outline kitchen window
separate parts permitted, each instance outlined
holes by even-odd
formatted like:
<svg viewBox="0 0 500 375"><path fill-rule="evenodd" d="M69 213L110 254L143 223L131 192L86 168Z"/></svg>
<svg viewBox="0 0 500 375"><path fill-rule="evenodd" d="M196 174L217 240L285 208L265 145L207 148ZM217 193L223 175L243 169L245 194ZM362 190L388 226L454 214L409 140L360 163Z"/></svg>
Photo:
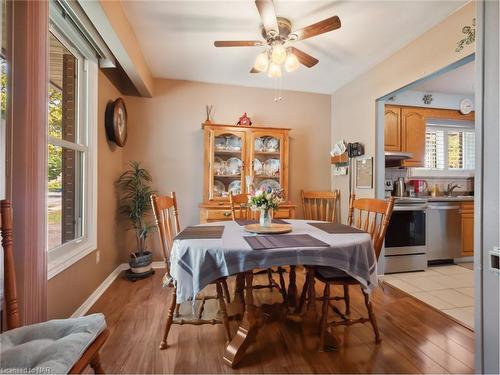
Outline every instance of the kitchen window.
<svg viewBox="0 0 500 375"><path fill-rule="evenodd" d="M48 279L54 276L96 249L97 245L97 76L98 69L96 57L87 46L83 38L79 39L77 31L69 18L57 7L57 3L51 2L50 16L49 51L48 131L47 170L47 231Z"/></svg>
<svg viewBox="0 0 500 375"><path fill-rule="evenodd" d="M473 176L475 165L475 133L473 127L453 126L438 126L428 125L426 130L425 149L425 168L413 168L412 176Z"/></svg>

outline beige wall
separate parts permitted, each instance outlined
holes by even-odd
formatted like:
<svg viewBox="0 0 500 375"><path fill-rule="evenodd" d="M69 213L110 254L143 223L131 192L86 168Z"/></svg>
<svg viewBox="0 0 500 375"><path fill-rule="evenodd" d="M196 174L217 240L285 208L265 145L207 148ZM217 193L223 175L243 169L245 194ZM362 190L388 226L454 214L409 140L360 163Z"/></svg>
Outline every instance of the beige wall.
<svg viewBox="0 0 500 375"><path fill-rule="evenodd" d="M295 92L283 92L284 99L278 103L273 102L274 90L231 86L196 82L169 80L155 80L153 98L126 98L129 120L129 136L125 151L126 160L139 160L151 172L154 180L154 188L161 193L176 191L180 208L181 225L195 224L199 222L199 212L198 205L202 199L203 169L203 135L200 123L205 120L205 104L213 104L214 108L213 122L230 124L236 122L243 112L247 112L254 124L263 124L275 127L288 127L292 129L290 133L290 189L292 201L299 206L299 189L329 189L330 179L329 151L330 147L330 96L326 95Z"/></svg>
<svg viewBox="0 0 500 375"><path fill-rule="evenodd" d="M106 139L104 124L104 115L107 102L119 96L119 92L107 79L100 71L98 81L98 111L99 115L98 126L98 227L97 249L100 253L100 262L96 265L96 252L91 253L81 260L49 280L48 285L48 319L69 317L90 295L102 282L121 262L125 253L121 248L119 239L122 235L117 226L117 200L114 186L114 182L121 173L123 165L123 150L108 143Z"/></svg>
<svg viewBox="0 0 500 375"><path fill-rule="evenodd" d="M474 45L467 46L459 53L455 52L456 44L463 36L461 31L463 26L470 25L475 16L473 3L469 3L439 24L375 67L338 90L332 96L332 144L341 139L351 142L357 141L365 144L365 150L366 156L375 156L376 124L376 99L420 79L449 65L474 52ZM345 221L347 209L348 176L332 176L332 187L341 190L343 206L342 215ZM375 189L360 189L355 192L359 196L374 197Z"/></svg>

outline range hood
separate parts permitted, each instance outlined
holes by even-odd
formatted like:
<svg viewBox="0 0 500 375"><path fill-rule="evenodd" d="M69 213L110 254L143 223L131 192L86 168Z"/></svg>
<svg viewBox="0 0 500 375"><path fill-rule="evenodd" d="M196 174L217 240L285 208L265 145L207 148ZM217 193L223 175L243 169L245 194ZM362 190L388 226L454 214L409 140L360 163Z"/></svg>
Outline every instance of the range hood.
<svg viewBox="0 0 500 375"><path fill-rule="evenodd" d="M390 152L386 151L385 154L385 160L388 161L400 161L407 160L413 158L413 154L408 152Z"/></svg>

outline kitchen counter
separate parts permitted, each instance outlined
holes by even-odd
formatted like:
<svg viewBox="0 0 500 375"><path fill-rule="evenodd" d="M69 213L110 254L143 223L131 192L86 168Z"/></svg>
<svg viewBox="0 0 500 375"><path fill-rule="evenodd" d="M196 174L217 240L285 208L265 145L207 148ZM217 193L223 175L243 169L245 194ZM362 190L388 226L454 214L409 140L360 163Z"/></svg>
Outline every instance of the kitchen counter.
<svg viewBox="0 0 500 375"><path fill-rule="evenodd" d="M470 201L474 201L474 196L449 196L451 197L445 196L441 196L435 197L429 196L427 197L419 197L428 201L429 202L455 202Z"/></svg>

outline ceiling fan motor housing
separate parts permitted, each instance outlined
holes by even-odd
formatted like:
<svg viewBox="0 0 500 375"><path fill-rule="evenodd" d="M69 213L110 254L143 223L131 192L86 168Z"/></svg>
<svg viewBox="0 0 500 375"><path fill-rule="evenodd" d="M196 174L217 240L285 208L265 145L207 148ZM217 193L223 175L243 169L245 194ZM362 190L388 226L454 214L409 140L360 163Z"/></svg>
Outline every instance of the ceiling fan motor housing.
<svg viewBox="0 0 500 375"><path fill-rule="evenodd" d="M292 29L292 25L291 21L285 18L281 17L277 17L277 22L279 30L278 29L278 34L272 35L267 34L264 27L265 26L261 25L261 32L263 37L267 42L269 44L276 40L280 40L284 42L288 40ZM271 34L273 33L268 33Z"/></svg>

